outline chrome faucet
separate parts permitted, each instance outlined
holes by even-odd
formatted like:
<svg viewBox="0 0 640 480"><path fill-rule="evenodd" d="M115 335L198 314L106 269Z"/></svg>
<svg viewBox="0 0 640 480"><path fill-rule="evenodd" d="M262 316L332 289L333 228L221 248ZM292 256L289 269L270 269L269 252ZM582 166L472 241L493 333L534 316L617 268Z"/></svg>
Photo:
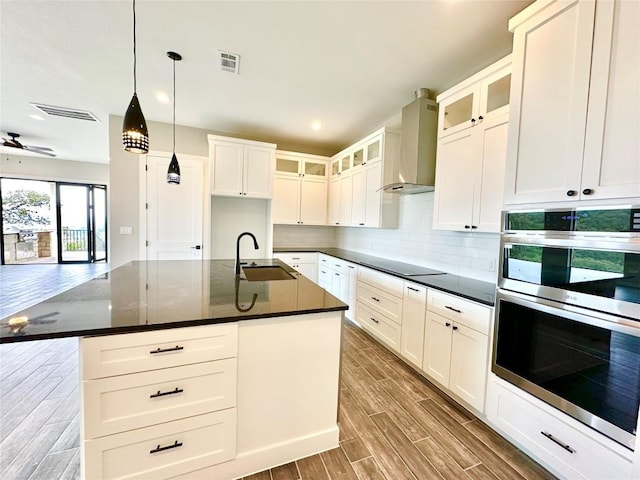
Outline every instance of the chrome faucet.
<svg viewBox="0 0 640 480"><path fill-rule="evenodd" d="M240 246L240 241L242 237L248 235L253 239L254 245L254 249L258 250L259 248L256 238L252 233L248 232L242 232L237 238L236 248L235 269L235 274L240 276L241 270L239 254Z"/></svg>

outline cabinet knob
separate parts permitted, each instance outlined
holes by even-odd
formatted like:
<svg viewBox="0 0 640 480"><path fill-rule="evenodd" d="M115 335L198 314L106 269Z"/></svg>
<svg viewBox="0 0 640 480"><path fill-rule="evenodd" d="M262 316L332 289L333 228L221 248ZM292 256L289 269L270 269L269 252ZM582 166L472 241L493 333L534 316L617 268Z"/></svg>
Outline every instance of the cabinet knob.
<svg viewBox="0 0 640 480"><path fill-rule="evenodd" d="M469 225L465 225L464 227L465 229L469 229L472 227Z"/></svg>
<svg viewBox="0 0 640 480"><path fill-rule="evenodd" d="M458 330L458 327L457 326L453 326L452 329L454 330Z"/></svg>
<svg viewBox="0 0 640 480"><path fill-rule="evenodd" d="M471 225L471 229L476 229L479 228L475 225Z"/></svg>
<svg viewBox="0 0 640 480"><path fill-rule="evenodd" d="M364 226L366 224L363 223L359 223L360 226Z"/></svg>
<svg viewBox="0 0 640 480"><path fill-rule="evenodd" d="M248 194L246 192L242 194L246 196Z"/></svg>
<svg viewBox="0 0 640 480"><path fill-rule="evenodd" d="M446 322L445 325L446 327L450 327L451 325L451 323L450 322Z"/></svg>
<svg viewBox="0 0 640 480"><path fill-rule="evenodd" d="M587 188L582 191L582 193L585 195L590 195L594 193L594 190L589 188Z"/></svg>
<svg viewBox="0 0 640 480"><path fill-rule="evenodd" d="M478 118L481 122L484 118L482 115L478 117Z"/></svg>
<svg viewBox="0 0 640 480"><path fill-rule="evenodd" d="M476 121L476 119L475 118L471 118L471 123L475 123Z"/></svg>
<svg viewBox="0 0 640 480"><path fill-rule="evenodd" d="M570 197L575 196L577 192L574 190L568 190L566 193L566 195Z"/></svg>

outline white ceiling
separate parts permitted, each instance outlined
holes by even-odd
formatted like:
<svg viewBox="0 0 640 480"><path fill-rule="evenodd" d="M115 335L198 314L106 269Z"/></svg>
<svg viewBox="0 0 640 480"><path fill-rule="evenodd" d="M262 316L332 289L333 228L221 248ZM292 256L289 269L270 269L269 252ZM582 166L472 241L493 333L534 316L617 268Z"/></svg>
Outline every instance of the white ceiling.
<svg viewBox="0 0 640 480"><path fill-rule="evenodd" d="M398 115L402 107L413 99L413 90L424 86L440 92L510 52L512 36L507 29L508 19L530 4L532 0L436 0L412 2L328 1L137 1L138 94L146 119L171 123L171 104L157 102L156 91L171 93L171 62L165 55L171 49L184 57L176 66L177 123L251 138L309 145L333 154ZM52 147L62 159L108 163L108 115L122 115L132 95L132 5L130 1L0 0L0 132L20 132L22 143ZM97 123L53 117L37 120L28 116L39 113L29 102L88 110L101 120ZM220 71L217 66L218 49L240 54L240 75ZM310 127L315 120L324 126L317 132Z"/></svg>

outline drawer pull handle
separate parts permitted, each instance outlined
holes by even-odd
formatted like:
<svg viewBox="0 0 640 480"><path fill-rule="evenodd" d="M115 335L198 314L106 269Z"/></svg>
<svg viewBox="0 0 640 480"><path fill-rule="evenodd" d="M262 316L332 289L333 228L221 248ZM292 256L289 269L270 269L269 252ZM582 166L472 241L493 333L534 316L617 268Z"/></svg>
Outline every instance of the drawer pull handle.
<svg viewBox="0 0 640 480"><path fill-rule="evenodd" d="M349 265L348 264L348 268L353 269L356 267Z"/></svg>
<svg viewBox="0 0 640 480"><path fill-rule="evenodd" d="M292 260L298 260L301 258L299 257L292 257Z"/></svg>
<svg viewBox="0 0 640 480"><path fill-rule="evenodd" d="M339 264L334 264L336 267L341 268L341 265Z"/></svg>
<svg viewBox="0 0 640 480"><path fill-rule="evenodd" d="M408 289L413 291L418 292L419 290L415 288L408 286L407 287Z"/></svg>
<svg viewBox="0 0 640 480"><path fill-rule="evenodd" d="M381 301L380 300L380 299L375 297L371 297L371 299L377 302Z"/></svg>
<svg viewBox="0 0 640 480"><path fill-rule="evenodd" d="M547 432L543 431L539 432L544 436L572 454L576 451L568 445L555 438L553 435Z"/></svg>
<svg viewBox="0 0 640 480"><path fill-rule="evenodd" d="M336 273L338 272L334 273L334 275L339 276L340 276L340 273Z"/></svg>
<svg viewBox="0 0 640 480"><path fill-rule="evenodd" d="M177 387L174 390L165 392L161 392L159 389L156 394L151 394L149 398L156 398L164 396L176 394L184 392L184 390Z"/></svg>
<svg viewBox="0 0 640 480"><path fill-rule="evenodd" d="M321 273L326 274L326 271L322 271L321 269Z"/></svg>
<svg viewBox="0 0 640 480"><path fill-rule="evenodd" d="M150 354L154 354L170 352L179 351L184 350L184 347L176 345L175 347L170 348L162 349L159 347L155 350L149 352Z"/></svg>
<svg viewBox="0 0 640 480"><path fill-rule="evenodd" d="M183 446L183 443L176 440L173 445L164 446L162 447L158 444L156 449L150 450L149 454L152 454Z"/></svg>
<svg viewBox="0 0 640 480"><path fill-rule="evenodd" d="M445 308L460 314L462 313L461 310L454 308L450 306L445 306Z"/></svg>
<svg viewBox="0 0 640 480"><path fill-rule="evenodd" d="M378 324L379 322L379 321L372 317L369 318L375 323Z"/></svg>

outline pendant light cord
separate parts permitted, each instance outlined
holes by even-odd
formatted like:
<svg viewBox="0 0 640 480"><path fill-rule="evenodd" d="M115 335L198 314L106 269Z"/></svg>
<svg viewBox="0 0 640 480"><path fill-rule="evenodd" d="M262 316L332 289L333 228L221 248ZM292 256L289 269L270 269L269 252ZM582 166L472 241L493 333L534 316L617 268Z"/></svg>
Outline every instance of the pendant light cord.
<svg viewBox="0 0 640 480"><path fill-rule="evenodd" d="M134 94L138 93L137 92L136 75L136 19L135 0L133 0L133 49L134 57L133 68L134 90Z"/></svg>
<svg viewBox="0 0 640 480"><path fill-rule="evenodd" d="M175 155L175 107L176 103L175 94L176 90L175 71L175 65L176 61L174 57L173 62L173 152Z"/></svg>

